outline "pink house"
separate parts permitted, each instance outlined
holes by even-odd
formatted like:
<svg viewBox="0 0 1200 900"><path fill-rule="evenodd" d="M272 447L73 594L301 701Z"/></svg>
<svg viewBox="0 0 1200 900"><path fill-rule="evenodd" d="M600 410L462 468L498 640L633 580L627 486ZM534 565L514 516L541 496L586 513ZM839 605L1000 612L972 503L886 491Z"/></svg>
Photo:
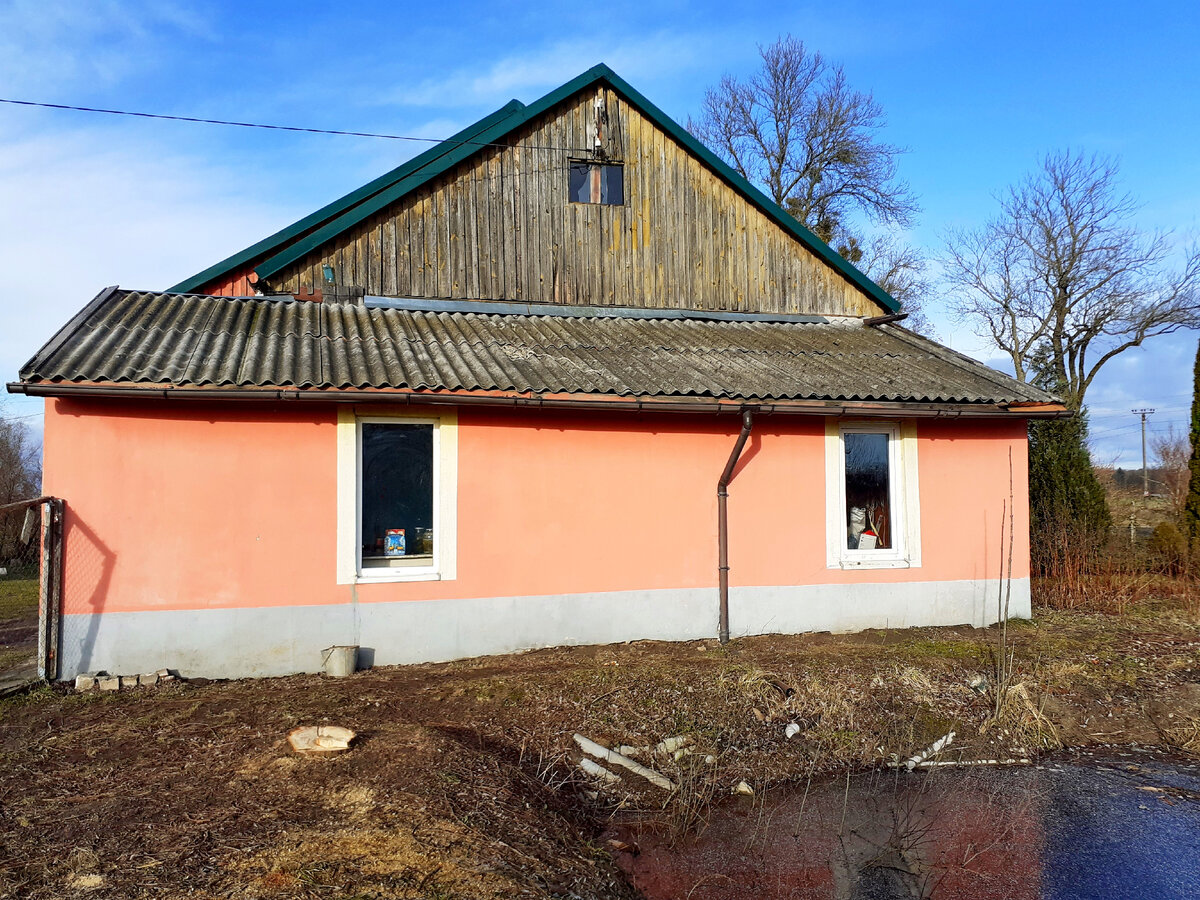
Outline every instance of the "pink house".
<svg viewBox="0 0 1200 900"><path fill-rule="evenodd" d="M378 665L445 659L555 645L996 621L1001 569L1000 531L1011 486L1016 505L1011 614L1029 615L1025 420L1064 412L1056 399L902 328L895 301L752 187L606 67L598 66L527 107L515 101L381 178L163 293L105 289L32 358L8 390L46 397L45 492L66 499L60 678L88 670L135 672L171 667L193 676L250 676L319 670L325 647L359 644Z"/></svg>

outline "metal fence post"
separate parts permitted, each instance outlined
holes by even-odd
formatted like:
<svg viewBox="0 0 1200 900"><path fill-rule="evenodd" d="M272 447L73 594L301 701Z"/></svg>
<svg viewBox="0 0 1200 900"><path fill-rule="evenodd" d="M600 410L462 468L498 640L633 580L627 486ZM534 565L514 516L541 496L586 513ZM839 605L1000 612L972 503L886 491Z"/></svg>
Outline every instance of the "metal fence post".
<svg viewBox="0 0 1200 900"><path fill-rule="evenodd" d="M46 678L50 681L56 681L60 674L60 647L63 573L64 561L63 545L64 541L64 501L58 497L50 500L52 551L50 560L51 572L50 610L47 623L49 652Z"/></svg>
<svg viewBox="0 0 1200 900"><path fill-rule="evenodd" d="M42 515L39 592L37 671L38 677L50 681L56 681L59 675L59 651L61 624L64 501L57 498L45 498L38 506Z"/></svg>

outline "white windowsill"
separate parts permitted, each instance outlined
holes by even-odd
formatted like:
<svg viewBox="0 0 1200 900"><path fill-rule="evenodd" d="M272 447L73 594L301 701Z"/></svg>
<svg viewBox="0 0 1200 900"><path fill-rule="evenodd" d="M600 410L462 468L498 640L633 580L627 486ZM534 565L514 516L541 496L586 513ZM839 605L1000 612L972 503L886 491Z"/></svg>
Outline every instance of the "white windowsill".
<svg viewBox="0 0 1200 900"><path fill-rule="evenodd" d="M406 572L402 569L383 569L379 574L360 572L355 579L357 584L437 581L444 580L440 572Z"/></svg>
<svg viewBox="0 0 1200 900"><path fill-rule="evenodd" d="M828 568L839 568L844 570L855 569L881 569L912 568L916 567L907 559L894 559L841 559L837 566L832 566Z"/></svg>

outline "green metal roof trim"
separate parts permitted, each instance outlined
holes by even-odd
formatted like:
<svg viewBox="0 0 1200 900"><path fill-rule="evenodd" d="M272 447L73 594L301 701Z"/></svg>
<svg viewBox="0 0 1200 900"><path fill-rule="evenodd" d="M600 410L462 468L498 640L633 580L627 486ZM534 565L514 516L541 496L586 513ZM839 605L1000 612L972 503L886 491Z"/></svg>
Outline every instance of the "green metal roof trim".
<svg viewBox="0 0 1200 900"><path fill-rule="evenodd" d="M347 230L475 154L479 147L461 142L494 143L584 89L598 82L606 82L658 126L722 177L734 189L889 312L898 312L901 304L729 166L704 145L603 63L597 65L527 106L516 101L421 155L436 154L428 162L405 172L403 166L383 178L392 182L360 203L344 205L345 212L266 259L254 269L260 278L268 278ZM335 207L336 203L274 236L172 289L176 291L193 290L202 285L201 276L211 280L231 269L230 260L250 261L258 247L280 246L284 233L303 234L302 222L313 221ZM462 137L468 130L473 132L469 138Z"/></svg>
<svg viewBox="0 0 1200 900"><path fill-rule="evenodd" d="M424 151L401 165L283 229L168 289L169 292L187 293L199 290L205 285L261 258L266 254L275 253L289 243L338 216L403 179L421 170L466 141L476 141L480 132L517 113L524 108L524 104L514 99L501 108L469 126L448 139Z"/></svg>

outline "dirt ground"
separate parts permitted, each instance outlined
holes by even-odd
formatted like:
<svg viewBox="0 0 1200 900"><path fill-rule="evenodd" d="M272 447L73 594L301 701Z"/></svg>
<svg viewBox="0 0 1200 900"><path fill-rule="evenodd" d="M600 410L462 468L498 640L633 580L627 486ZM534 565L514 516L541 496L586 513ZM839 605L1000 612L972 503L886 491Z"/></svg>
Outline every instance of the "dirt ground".
<svg viewBox="0 0 1200 900"><path fill-rule="evenodd" d="M1009 626L1015 674L997 717L991 660L998 629L942 628L744 639L727 645L646 643L553 650L435 665L375 669L338 680L314 676L231 682L187 682L108 695L45 687L0 704L0 897L160 897L345 898L636 897L614 864L605 836L614 819L650 816L669 835L702 828L708 803L743 781L757 790L840 769L879 766L917 752L952 730L957 734L942 759L1027 757L1053 747L1116 743L1156 744L1200 754L1200 632L1194 618L1164 603L1117 618L1041 611L1034 622ZM640 752L639 758L679 784L669 793L620 768L621 782L603 786L579 770L575 731L607 745L648 746L676 734L689 736L693 753L677 759ZM285 735L295 726L324 723L349 726L360 734L351 751L335 758L301 758L289 753Z"/></svg>

